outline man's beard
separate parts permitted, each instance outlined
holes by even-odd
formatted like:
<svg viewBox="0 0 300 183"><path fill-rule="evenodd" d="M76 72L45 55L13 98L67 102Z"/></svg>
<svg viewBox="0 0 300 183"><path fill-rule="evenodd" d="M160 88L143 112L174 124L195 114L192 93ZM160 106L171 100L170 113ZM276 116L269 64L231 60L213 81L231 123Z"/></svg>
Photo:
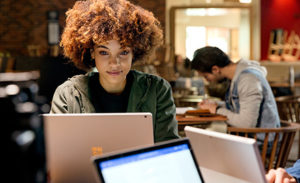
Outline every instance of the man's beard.
<svg viewBox="0 0 300 183"><path fill-rule="evenodd" d="M230 82L231 81L227 78L224 77L216 81L217 84L226 83L226 82Z"/></svg>

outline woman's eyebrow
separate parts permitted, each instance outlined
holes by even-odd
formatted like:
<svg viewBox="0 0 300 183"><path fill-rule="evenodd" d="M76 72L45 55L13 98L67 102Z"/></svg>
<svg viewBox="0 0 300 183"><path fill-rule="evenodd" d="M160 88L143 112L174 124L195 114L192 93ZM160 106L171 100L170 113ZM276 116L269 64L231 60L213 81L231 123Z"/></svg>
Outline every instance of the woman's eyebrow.
<svg viewBox="0 0 300 183"><path fill-rule="evenodd" d="M109 48L103 45L98 45L97 48L102 48L109 49ZM129 47L125 47L125 48L120 47L120 49L129 49Z"/></svg>
<svg viewBox="0 0 300 183"><path fill-rule="evenodd" d="M102 48L109 49L105 46L103 45L98 45L97 48Z"/></svg>

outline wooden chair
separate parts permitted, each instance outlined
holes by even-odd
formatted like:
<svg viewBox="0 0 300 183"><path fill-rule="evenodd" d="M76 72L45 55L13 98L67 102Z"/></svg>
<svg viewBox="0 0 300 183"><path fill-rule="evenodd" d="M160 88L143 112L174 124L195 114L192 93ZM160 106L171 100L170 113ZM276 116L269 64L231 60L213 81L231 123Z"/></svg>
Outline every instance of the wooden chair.
<svg viewBox="0 0 300 183"><path fill-rule="evenodd" d="M285 120L289 122L293 122L300 123L300 95L295 96L293 95L291 96L284 96L276 97L276 101L279 115L281 120ZM298 160L300 157L300 136L299 134L298 149Z"/></svg>
<svg viewBox="0 0 300 183"><path fill-rule="evenodd" d="M276 97L276 101L280 119L289 121L290 122L299 122L300 124L300 96L282 96L280 97Z"/></svg>
<svg viewBox="0 0 300 183"><path fill-rule="evenodd" d="M261 133L265 134L265 138L262 146L261 153L262 162L265 167L266 171L273 168L281 167L285 167L289 153L291 149L296 132L300 129L300 125L295 123L290 123L282 120L280 128L248 128L228 127L226 131L230 134L237 135L257 139L257 134ZM271 152L267 154L268 146L268 140L271 133L275 134L273 143L271 147Z"/></svg>

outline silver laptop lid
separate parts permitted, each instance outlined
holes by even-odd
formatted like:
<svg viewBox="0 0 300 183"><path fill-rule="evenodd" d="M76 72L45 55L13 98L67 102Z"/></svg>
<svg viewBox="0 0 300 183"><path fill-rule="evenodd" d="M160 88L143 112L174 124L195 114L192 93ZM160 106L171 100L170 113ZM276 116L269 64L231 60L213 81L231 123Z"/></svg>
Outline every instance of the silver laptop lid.
<svg viewBox="0 0 300 183"><path fill-rule="evenodd" d="M97 155L147 144L154 144L152 114L150 113L94 113L92 114L47 114L43 115L44 119L45 138L46 148L47 168L49 172L51 182L95 182L95 179L90 159L92 155Z"/></svg>
<svg viewBox="0 0 300 183"><path fill-rule="evenodd" d="M266 183L264 166L263 168L261 157L255 140L249 138L241 137L223 133L212 131L202 129L188 126L186 126L184 130L187 136L190 140L195 153L196 158L200 167L211 170L243 180L245 182L262 183ZM204 178L206 178L204 173L203 172Z"/></svg>

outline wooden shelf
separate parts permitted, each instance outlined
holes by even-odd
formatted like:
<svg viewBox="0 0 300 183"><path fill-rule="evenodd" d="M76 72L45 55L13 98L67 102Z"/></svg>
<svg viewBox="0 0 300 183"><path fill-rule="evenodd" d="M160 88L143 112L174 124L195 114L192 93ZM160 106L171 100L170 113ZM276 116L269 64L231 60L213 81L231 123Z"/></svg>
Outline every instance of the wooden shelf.
<svg viewBox="0 0 300 183"><path fill-rule="evenodd" d="M300 83L298 82L293 84L295 85L292 86L288 83L280 83L274 82L275 83L271 82L270 82L270 86L273 87L300 87Z"/></svg>
<svg viewBox="0 0 300 183"><path fill-rule="evenodd" d="M260 61L260 64L263 66L300 66L300 59L299 61L289 62L282 61L280 62L274 62L263 60L264 61Z"/></svg>

